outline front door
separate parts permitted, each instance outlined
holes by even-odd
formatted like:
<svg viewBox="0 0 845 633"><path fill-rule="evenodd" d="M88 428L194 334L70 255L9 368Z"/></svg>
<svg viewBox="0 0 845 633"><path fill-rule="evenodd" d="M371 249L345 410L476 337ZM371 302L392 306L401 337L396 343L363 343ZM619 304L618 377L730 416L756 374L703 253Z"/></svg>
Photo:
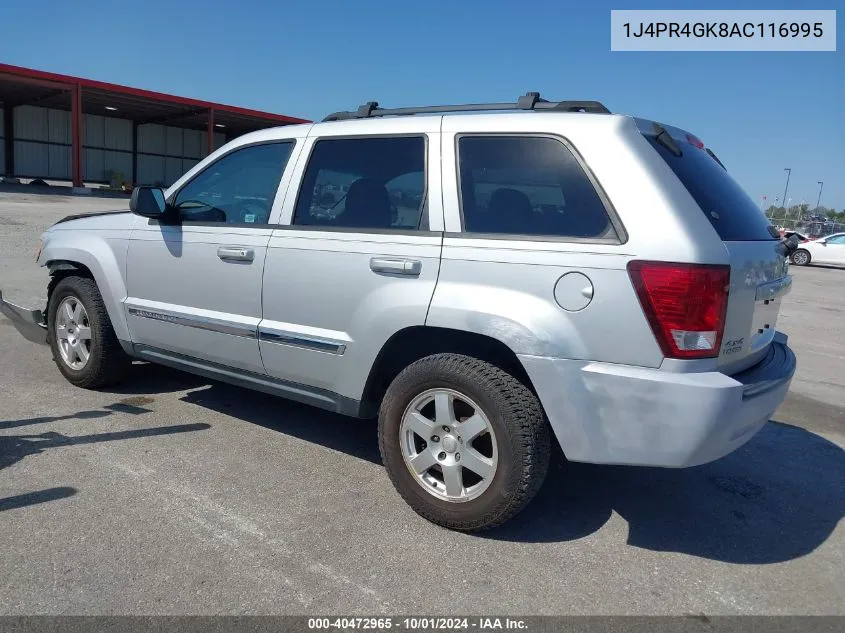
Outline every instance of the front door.
<svg viewBox="0 0 845 633"><path fill-rule="evenodd" d="M217 158L169 195L168 201L178 216L173 222L163 223L153 219L132 233L127 256L127 296L125 306L132 341L137 345L255 372L263 372L257 340L257 326L261 316L261 294L262 274L267 247L272 231L270 221L278 212L277 194L284 188L279 186L295 142L291 139L236 147Z"/></svg>
<svg viewBox="0 0 845 633"><path fill-rule="evenodd" d="M269 244L263 289L264 316L259 328L260 347L266 373L277 378L309 387L312 394L321 392L338 408L360 398L368 373L380 349L391 335L406 327L423 325L438 276L442 238L442 208L439 195L426 196L426 191L439 192L439 119L432 119L429 129L420 130L418 121L396 123L410 126L406 135L333 138L324 135L305 146L293 181L302 183L296 196L293 185L286 199L282 225L290 218L290 224L276 229Z"/></svg>

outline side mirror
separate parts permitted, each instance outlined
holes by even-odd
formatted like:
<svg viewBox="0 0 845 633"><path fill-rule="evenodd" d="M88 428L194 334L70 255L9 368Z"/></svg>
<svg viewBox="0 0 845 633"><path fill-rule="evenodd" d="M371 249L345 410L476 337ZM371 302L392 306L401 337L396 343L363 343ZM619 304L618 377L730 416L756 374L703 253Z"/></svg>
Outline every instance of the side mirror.
<svg viewBox="0 0 845 633"><path fill-rule="evenodd" d="M155 187L141 186L134 189L130 199L130 210L134 213L143 217L156 218L160 218L165 215L167 208L164 192L161 188Z"/></svg>

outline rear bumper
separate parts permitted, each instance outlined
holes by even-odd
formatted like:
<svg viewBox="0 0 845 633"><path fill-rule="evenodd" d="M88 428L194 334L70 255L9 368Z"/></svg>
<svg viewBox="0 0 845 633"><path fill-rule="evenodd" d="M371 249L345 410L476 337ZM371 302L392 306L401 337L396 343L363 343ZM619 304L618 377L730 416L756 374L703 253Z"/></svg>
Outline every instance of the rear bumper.
<svg viewBox="0 0 845 633"><path fill-rule="evenodd" d="M731 376L718 372L680 373L628 366L528 356L519 356L534 385L567 459L584 462L671 467L687 467L714 461L742 446L758 432L786 397L796 366L796 359L783 333L777 333L765 360L742 372Z"/></svg>
<svg viewBox="0 0 845 633"><path fill-rule="evenodd" d="M47 333L46 324L43 313L39 310L35 310L24 308L8 302L3 299L2 292L0 290L0 312L11 321L14 326L23 337L33 342L46 345L47 343Z"/></svg>

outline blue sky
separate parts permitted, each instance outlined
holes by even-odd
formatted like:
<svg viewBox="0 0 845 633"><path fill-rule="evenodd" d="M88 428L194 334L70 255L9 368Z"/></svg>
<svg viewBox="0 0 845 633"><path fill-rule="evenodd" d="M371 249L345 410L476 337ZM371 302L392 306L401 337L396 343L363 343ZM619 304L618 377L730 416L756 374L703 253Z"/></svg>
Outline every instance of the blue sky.
<svg viewBox="0 0 845 633"><path fill-rule="evenodd" d="M753 198L782 196L787 166L793 168L788 197L815 205L819 180L825 181L822 204L845 209L845 55L840 34L835 53L654 53L610 52L610 9L726 8L797 9L804 3L749 0L739 6L728 3L619 0L603 6L602 2L434 0L410 3L340 1L281 2L266 0L151 0L117 3L57 0L43 0L35 5L24 2L4 3L0 24L0 61L187 96L316 119L332 111L351 108L372 99L386 106L511 100L531 89L553 99L600 99L613 111L641 115L685 127L704 139ZM842 1L816 0L812 9L842 9Z"/></svg>

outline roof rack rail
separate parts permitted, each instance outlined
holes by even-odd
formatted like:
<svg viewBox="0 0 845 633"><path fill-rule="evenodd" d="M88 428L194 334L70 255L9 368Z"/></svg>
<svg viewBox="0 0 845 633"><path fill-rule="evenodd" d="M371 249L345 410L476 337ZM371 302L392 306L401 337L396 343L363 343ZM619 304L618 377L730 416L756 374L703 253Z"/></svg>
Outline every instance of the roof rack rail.
<svg viewBox="0 0 845 633"><path fill-rule="evenodd" d="M535 110L579 112L610 114L610 110L599 101L565 101L551 102L540 97L539 92L528 92L513 103L493 103L449 105L397 108L380 108L377 102L373 101L363 104L357 110L336 112L324 117L323 122L390 116L402 116L420 114L430 114L454 112L471 112L517 110Z"/></svg>

